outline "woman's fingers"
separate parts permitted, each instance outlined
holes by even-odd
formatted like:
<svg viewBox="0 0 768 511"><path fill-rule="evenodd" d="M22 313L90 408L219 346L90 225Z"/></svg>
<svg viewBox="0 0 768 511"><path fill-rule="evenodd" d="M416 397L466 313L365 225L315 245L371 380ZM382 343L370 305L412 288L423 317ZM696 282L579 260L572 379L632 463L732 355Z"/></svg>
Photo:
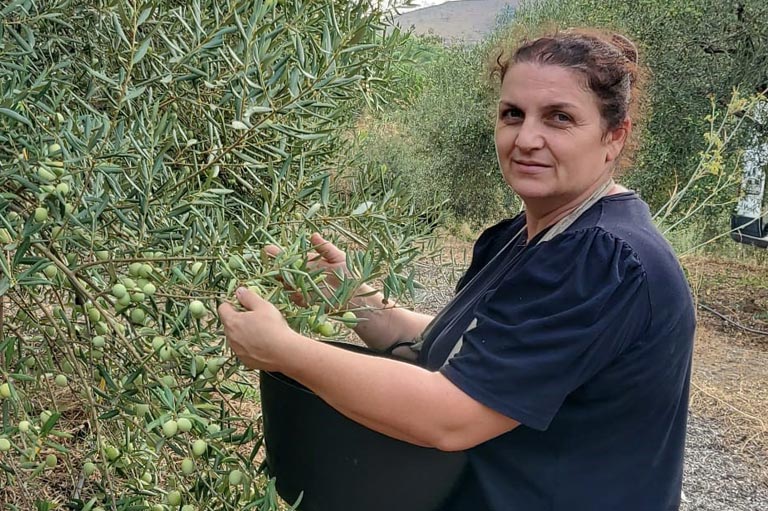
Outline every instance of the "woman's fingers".
<svg viewBox="0 0 768 511"><path fill-rule="evenodd" d="M332 243L326 240L318 233L313 233L310 237L310 241L313 245L316 251L311 251L306 254L306 260L308 264L308 268L312 270L323 268L329 271L336 268L342 268L346 260L346 254ZM283 249L271 243L263 248L264 253L270 257L274 258L283 252ZM284 281L283 284L287 289L291 289ZM283 281L280 277L277 279Z"/></svg>
<svg viewBox="0 0 768 511"><path fill-rule="evenodd" d="M270 245L266 245L263 249L266 254L272 257L275 257L281 253L283 251L278 246L271 244Z"/></svg>
<svg viewBox="0 0 768 511"><path fill-rule="evenodd" d="M310 238L311 241L318 255L324 259L330 264L336 264L343 263L346 259L345 253L330 242L326 240L318 233L313 233Z"/></svg>
<svg viewBox="0 0 768 511"><path fill-rule="evenodd" d="M313 233L310 237L310 241L316 251L311 251L306 254L309 269L313 271L317 269L324 269L329 276L332 287L334 282L338 283L338 279L333 272L337 269L343 266L346 260L346 254L330 242L326 240L318 233ZM296 290L278 275L276 279L282 283L286 290L290 292L289 296L292 302L300 306L307 306L306 297L303 292ZM264 253L268 256L274 258L280 255L284 251L279 247L271 243L263 247ZM327 280L324 285L327 287L329 283Z"/></svg>

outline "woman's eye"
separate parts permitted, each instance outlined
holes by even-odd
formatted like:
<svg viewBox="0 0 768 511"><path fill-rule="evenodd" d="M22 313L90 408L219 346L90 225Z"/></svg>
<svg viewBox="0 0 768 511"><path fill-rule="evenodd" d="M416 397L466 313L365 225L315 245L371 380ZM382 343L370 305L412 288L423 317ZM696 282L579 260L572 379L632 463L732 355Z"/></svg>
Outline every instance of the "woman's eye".
<svg viewBox="0 0 768 511"><path fill-rule="evenodd" d="M522 118L522 113L519 109L513 108L503 109L501 113L501 118L507 120L512 120Z"/></svg>
<svg viewBox="0 0 768 511"><path fill-rule="evenodd" d="M571 117L568 115L562 112L556 112L553 114L553 118L556 122L561 123L566 123L571 122Z"/></svg>

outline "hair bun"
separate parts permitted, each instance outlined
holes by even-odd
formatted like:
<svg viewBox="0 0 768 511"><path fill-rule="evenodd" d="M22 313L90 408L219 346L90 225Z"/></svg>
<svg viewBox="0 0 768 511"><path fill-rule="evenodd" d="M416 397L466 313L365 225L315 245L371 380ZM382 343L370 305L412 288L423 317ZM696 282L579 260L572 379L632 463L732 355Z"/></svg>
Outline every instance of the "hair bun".
<svg viewBox="0 0 768 511"><path fill-rule="evenodd" d="M627 60L634 64L638 64L638 53L636 45L626 37L620 34L615 33L611 35L611 43L618 48L623 55L627 58Z"/></svg>

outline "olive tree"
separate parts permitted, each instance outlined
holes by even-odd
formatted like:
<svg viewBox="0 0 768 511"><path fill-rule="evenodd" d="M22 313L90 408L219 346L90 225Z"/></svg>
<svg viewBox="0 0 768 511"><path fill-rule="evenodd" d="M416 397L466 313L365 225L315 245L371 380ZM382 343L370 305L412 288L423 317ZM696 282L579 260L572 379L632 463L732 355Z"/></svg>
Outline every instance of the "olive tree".
<svg viewBox="0 0 768 511"><path fill-rule="evenodd" d="M239 285L252 286L279 306L295 329L321 337L342 335L356 320L344 304L357 283L374 281L390 296L415 287L406 269L427 237L403 185L373 168L357 168L348 155L348 133L361 109L386 101L392 75L393 58L405 37L387 25L382 6L363 1L317 0L140 0L134 1L11 0L0 11L0 467L0 501L11 509L49 509L60 503L78 509L277 509L274 488L259 472L262 455L253 377L241 368L226 347L214 309ZM349 250L350 279L333 295L322 294L323 276L308 271L304 261L312 231L321 231ZM314 297L314 307L305 309L291 303L282 283ZM259 249L268 242L285 248L278 259L266 258Z"/></svg>

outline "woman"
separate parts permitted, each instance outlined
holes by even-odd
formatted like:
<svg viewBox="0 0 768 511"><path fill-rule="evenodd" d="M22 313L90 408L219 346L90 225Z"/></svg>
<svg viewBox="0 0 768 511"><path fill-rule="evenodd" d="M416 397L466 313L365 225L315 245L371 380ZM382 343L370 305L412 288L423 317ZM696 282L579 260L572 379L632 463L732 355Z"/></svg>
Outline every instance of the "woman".
<svg viewBox="0 0 768 511"><path fill-rule="evenodd" d="M568 31L526 42L507 60L498 59L501 88L495 139L504 180L524 200L525 212L486 230L476 242L471 266L458 284L456 298L435 318L383 304L381 294L357 299L371 309L356 331L373 348L384 349L421 336L418 366L352 353L303 337L291 330L275 307L253 294L239 289L237 298L248 311L239 313L225 303L219 311L232 349L248 367L283 372L315 391L334 408L372 429L415 444L446 450L468 450L471 469L446 510L626 510L649 511L678 509L695 316L689 289L673 252L652 223L647 206L637 195L611 181L632 127L631 108L637 95L637 51L624 36ZM326 268L343 268L344 253L315 234L313 241Z"/></svg>

